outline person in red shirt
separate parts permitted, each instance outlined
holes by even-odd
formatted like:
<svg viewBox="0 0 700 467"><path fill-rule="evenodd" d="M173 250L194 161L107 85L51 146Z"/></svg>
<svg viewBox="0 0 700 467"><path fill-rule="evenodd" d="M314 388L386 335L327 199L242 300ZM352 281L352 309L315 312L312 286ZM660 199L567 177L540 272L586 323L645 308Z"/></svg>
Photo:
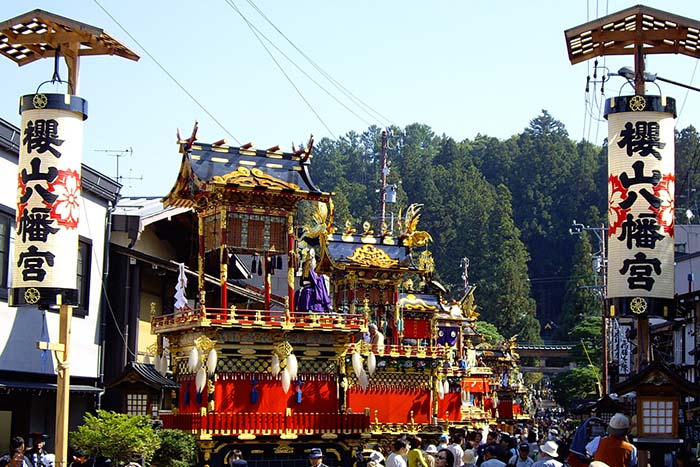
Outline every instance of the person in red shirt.
<svg viewBox="0 0 700 467"><path fill-rule="evenodd" d="M595 440L585 447L592 454L595 461L603 462L611 467L637 467L637 451L635 447L627 441L627 436L630 426L630 421L625 415L618 413L613 416L610 421L608 427L608 436L600 437L596 446Z"/></svg>

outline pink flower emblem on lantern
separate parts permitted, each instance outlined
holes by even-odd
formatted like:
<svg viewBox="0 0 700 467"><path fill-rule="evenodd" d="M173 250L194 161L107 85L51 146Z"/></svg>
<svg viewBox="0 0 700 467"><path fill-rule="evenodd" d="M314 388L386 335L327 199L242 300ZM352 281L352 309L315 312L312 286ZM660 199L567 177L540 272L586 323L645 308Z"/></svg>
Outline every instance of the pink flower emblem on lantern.
<svg viewBox="0 0 700 467"><path fill-rule="evenodd" d="M54 203L46 206L51 208L50 218L55 219L57 224L69 229L73 229L77 228L79 220L81 183L79 172L72 170L60 170L55 180L48 185L48 191L58 196Z"/></svg>

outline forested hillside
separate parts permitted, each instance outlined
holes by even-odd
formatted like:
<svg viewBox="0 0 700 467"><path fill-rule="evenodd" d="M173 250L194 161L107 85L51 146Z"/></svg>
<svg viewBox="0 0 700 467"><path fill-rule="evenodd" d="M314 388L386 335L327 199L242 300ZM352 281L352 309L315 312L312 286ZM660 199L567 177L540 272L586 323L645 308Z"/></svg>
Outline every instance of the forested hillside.
<svg viewBox="0 0 700 467"><path fill-rule="evenodd" d="M607 206L607 171L606 148L571 140L564 126L544 110L523 132L506 140L479 135L472 140L458 142L444 134L439 136L428 126L421 124L390 128L387 155L391 167L386 182L398 185L397 203L386 208L395 214L412 203L424 204L420 229L429 231L435 241L428 246L435 258L437 279L453 291L453 297L457 299L462 290L461 257L470 258L469 281L478 285L477 300L482 318L496 325L503 336L519 335L519 342L537 342L541 336L565 341L573 323L602 311L599 296L593 286L596 279L591 267L591 254L599 249L598 239L587 235L573 236L568 232L573 220L586 225L599 226L605 222ZM361 134L351 132L337 140L323 139L314 147L313 180L325 191L335 192L335 224L341 226L349 219L358 227L366 219L377 225L381 161L381 128L371 127ZM679 213L694 205L685 194L700 183L698 133L692 126L677 133L677 204Z"/></svg>

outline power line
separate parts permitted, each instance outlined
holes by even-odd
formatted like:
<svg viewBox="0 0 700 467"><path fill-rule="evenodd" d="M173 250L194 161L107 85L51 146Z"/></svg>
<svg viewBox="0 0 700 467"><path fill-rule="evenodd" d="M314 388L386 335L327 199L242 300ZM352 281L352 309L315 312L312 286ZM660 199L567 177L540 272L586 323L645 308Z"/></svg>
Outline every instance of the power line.
<svg viewBox="0 0 700 467"><path fill-rule="evenodd" d="M185 94L203 111L227 134L238 144L241 144L239 140L225 128L221 122L215 117L189 92L160 62L125 28L105 7L100 4L98 0L93 0L103 11L106 15L110 17L125 34L136 44Z"/></svg>
<svg viewBox="0 0 700 467"><path fill-rule="evenodd" d="M306 54L280 30L252 0L246 0L273 28L319 72L327 79L340 91L347 97L355 102L356 105L361 108L373 119L379 117L378 120L383 120L382 126L388 126L386 122L391 123L391 119L386 117L374 109L352 93L322 68Z"/></svg>
<svg viewBox="0 0 700 467"><path fill-rule="evenodd" d="M373 124L363 118L341 101L310 75L300 66L276 45L261 31L249 22L248 23L249 27L253 28L257 34L261 36L285 58L310 80L315 84L329 96L351 113L367 125L370 126Z"/></svg>
<svg viewBox="0 0 700 467"><path fill-rule="evenodd" d="M225 0L228 5L237 12L246 23L262 46L279 69L295 90L300 97L335 140L337 138L333 132L313 107L283 68L262 40L256 29L234 3L232 0Z"/></svg>

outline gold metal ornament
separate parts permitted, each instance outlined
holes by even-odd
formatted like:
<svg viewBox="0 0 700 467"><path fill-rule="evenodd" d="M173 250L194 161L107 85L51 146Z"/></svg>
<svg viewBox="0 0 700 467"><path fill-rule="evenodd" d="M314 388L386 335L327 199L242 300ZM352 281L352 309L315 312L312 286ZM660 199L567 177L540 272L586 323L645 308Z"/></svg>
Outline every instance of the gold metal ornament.
<svg viewBox="0 0 700 467"><path fill-rule="evenodd" d="M630 305L630 310L635 314L641 315L647 310L648 304L647 300L642 297L636 297L631 300Z"/></svg>
<svg viewBox="0 0 700 467"><path fill-rule="evenodd" d="M629 107L632 111L639 112L645 110L646 106L646 101L644 97L640 95L635 95L630 99L629 103Z"/></svg>
<svg viewBox="0 0 700 467"><path fill-rule="evenodd" d="M373 266L382 268L386 268L394 266L398 264L398 260L392 258L384 251L371 245L367 244L355 250L352 255L347 257L350 260L362 266Z"/></svg>
<svg viewBox="0 0 700 467"><path fill-rule="evenodd" d="M25 302L29 304L37 304L41 297L41 292L37 289L32 287L25 290L24 295Z"/></svg>
<svg viewBox="0 0 700 467"><path fill-rule="evenodd" d="M44 94L35 94L32 99L32 103L35 109L43 109L47 106L48 102L48 97Z"/></svg>

